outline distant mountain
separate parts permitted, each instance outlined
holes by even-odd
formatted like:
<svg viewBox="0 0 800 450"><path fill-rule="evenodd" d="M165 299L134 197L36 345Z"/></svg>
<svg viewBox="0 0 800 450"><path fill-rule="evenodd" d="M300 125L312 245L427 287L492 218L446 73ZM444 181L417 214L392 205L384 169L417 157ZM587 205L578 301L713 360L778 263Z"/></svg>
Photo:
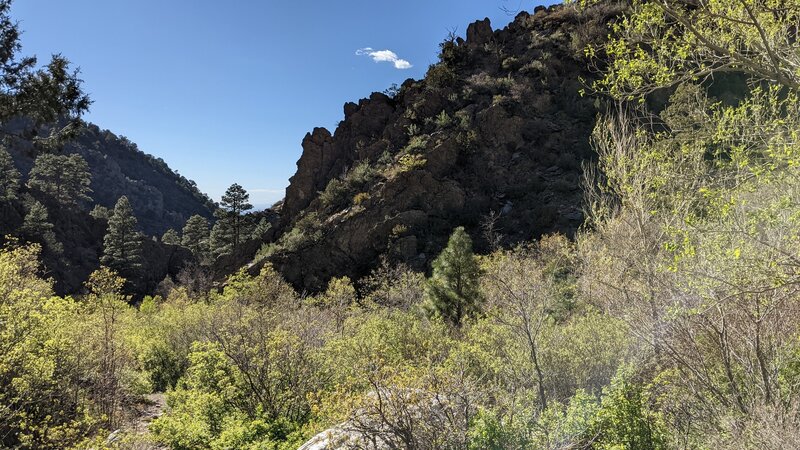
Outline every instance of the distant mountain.
<svg viewBox="0 0 800 450"><path fill-rule="evenodd" d="M112 208L121 195L126 195L134 208L142 231L149 235L160 235L169 228L180 229L191 215L198 214L211 219L215 206L211 199L199 191L195 183L174 171L161 159L145 153L138 149L137 145L123 136L118 136L93 124L88 124L78 137L66 144L60 153L67 154L78 153L88 162L92 176L92 202L89 207L96 205ZM9 150L22 174L28 174L37 153L33 146L18 143Z"/></svg>
<svg viewBox="0 0 800 450"><path fill-rule="evenodd" d="M538 7L533 14L522 12L504 29L494 30L487 19L469 25L465 39L454 36L441 44L440 62L431 66L426 77L344 106L344 119L333 132L317 127L303 139L303 152L280 210L282 217L278 240L262 249L259 260L272 262L297 288L321 290L331 277L346 275L356 279L374 268L382 255L425 271L455 227L465 225L481 251L498 245L507 246L555 231L572 235L582 223L582 163L594 157L588 141L599 109L594 98L581 96L582 79L592 78L583 50L587 43L604 41L608 22L618 15L623 6L603 5L583 11L570 6Z"/></svg>
<svg viewBox="0 0 800 450"><path fill-rule="evenodd" d="M91 272L100 266L99 259L103 252L103 240L107 226L105 219L94 217L88 213L97 205L112 209L120 196L127 195L137 217L140 231L153 238L145 239L143 271L131 284L132 292L149 294L166 275L175 275L192 256L184 248L161 244L158 240L163 232L170 228L180 231L189 217L195 213L211 219L216 205L189 180L170 169L164 161L140 151L135 144L124 137L119 136L90 123L57 153L66 154L78 153L87 161L91 175L91 201L70 209L39 194L37 199L46 205L48 214L56 239L63 247L63 252L55 252L45 246L43 257L45 273L56 281L56 288L59 293L72 293L78 290ZM21 196L18 200L0 205L0 236L18 234L27 210ZM35 159L42 151L26 140L16 139L8 149L25 182Z"/></svg>

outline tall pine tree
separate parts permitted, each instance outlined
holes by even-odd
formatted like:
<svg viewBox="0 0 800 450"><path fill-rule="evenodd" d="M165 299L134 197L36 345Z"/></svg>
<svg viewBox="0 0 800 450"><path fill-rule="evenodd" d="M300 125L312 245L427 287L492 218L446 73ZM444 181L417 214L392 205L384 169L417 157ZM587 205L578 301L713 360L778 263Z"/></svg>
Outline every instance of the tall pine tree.
<svg viewBox="0 0 800 450"><path fill-rule="evenodd" d="M130 275L142 267L142 254L143 236L137 229L137 220L127 197L122 196L117 202L108 223L108 230L104 240L104 253L101 259L103 264L125 275Z"/></svg>
<svg viewBox="0 0 800 450"><path fill-rule="evenodd" d="M77 154L65 155L57 155L46 153L38 156L34 162L34 165L29 174L28 187L44 194L54 199L61 204L67 206L74 206L83 201L92 200L88 195L91 191L89 187L91 180L91 176L88 165L84 158Z"/></svg>
<svg viewBox="0 0 800 450"><path fill-rule="evenodd" d="M19 191L21 175L15 166L12 158L8 151L4 147L0 147L0 202L6 202L16 199Z"/></svg>
<svg viewBox="0 0 800 450"><path fill-rule="evenodd" d="M180 245L181 239L177 232L174 229L170 228L162 235L161 241L163 244L174 245Z"/></svg>
<svg viewBox="0 0 800 450"><path fill-rule="evenodd" d="M245 229L245 219L243 215L248 211L252 209L253 205L249 203L249 195L241 185L234 182L226 191L221 200L220 205L223 211L221 219L231 228L230 232L232 241L231 243L233 253L237 250L244 237L249 236L249 234Z"/></svg>
<svg viewBox="0 0 800 450"><path fill-rule="evenodd" d="M433 315L441 317L454 326L458 327L464 318L477 312L480 304L480 295L479 288L480 268L473 252L471 239L463 227L457 227L450 237L447 246L435 260L432 264L433 272L426 285L426 309Z"/></svg>
<svg viewBox="0 0 800 450"><path fill-rule="evenodd" d="M63 245L57 241L53 228L53 224L49 222L48 212L45 206L36 200L30 199L26 206L28 210L25 216L20 232L28 239L32 241L39 242L47 246L48 249L54 253L59 254L63 252Z"/></svg>
<svg viewBox="0 0 800 450"><path fill-rule="evenodd" d="M22 117L29 119L23 124L15 125L14 133L4 133L5 138L28 141L29 132L45 124L58 125L51 128L48 133L37 133L32 141L39 147L55 148L67 138L74 136L80 127L79 115L88 110L91 101L82 90L78 71L71 69L69 61L59 54L54 54L49 62L39 60L35 57L20 54L21 48L20 37L22 33L16 21L9 16L12 0L0 0L0 92L0 126L9 131L6 127L12 120Z"/></svg>
<svg viewBox="0 0 800 450"><path fill-rule="evenodd" d="M235 250L234 241L235 240L233 227L229 218L222 218L215 223L210 232L209 243L210 252L215 258L220 256L233 254Z"/></svg>
<svg viewBox="0 0 800 450"><path fill-rule="evenodd" d="M207 219L199 215L192 215L187 221L182 231L182 236L181 245L191 251L198 260L203 261L207 258L209 250L209 232Z"/></svg>

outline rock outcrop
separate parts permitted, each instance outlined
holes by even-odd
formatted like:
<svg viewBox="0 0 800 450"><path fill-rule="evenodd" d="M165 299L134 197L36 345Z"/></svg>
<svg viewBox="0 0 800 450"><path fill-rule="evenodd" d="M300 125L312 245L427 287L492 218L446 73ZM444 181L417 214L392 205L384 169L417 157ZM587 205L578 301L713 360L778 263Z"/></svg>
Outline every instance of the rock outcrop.
<svg viewBox="0 0 800 450"><path fill-rule="evenodd" d="M465 225L476 241L477 250L487 251L497 240L507 246L551 232L574 233L582 221L582 163L594 157L588 141L598 109L594 99L581 96L582 80L592 78L582 49L587 41L600 42L607 32L606 23L620 11L608 5L582 12L568 5L537 9L534 14L522 12L505 29L493 30L487 18L468 26L466 40L458 38L442 43L441 61L431 67L423 81L407 80L393 97L380 93L344 106L344 119L333 133L319 128L306 136L297 172L291 179L283 206L279 240L269 258L297 288L312 290L322 289L330 277L347 275L356 278L369 272L382 254L423 270L442 248L453 227Z"/></svg>

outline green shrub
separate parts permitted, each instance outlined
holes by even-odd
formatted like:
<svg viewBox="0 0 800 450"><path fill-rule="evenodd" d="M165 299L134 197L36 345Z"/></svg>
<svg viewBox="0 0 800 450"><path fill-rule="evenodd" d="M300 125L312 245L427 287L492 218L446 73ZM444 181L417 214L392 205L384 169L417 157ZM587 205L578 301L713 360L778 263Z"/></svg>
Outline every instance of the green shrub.
<svg viewBox="0 0 800 450"><path fill-rule="evenodd" d="M398 162L398 173L400 173L415 170L424 167L428 161L421 155L415 154L407 154L402 156Z"/></svg>
<svg viewBox="0 0 800 450"><path fill-rule="evenodd" d="M320 193L319 198L325 208L329 208L342 207L357 193L362 191L373 183L379 172L370 165L369 161L364 161L355 166L340 178L335 178L330 181L323 192Z"/></svg>
<svg viewBox="0 0 800 450"><path fill-rule="evenodd" d="M430 66L426 75L425 80L427 81L429 89L442 89L451 87L457 82L457 75L451 67L442 63L438 63Z"/></svg>
<svg viewBox="0 0 800 450"><path fill-rule="evenodd" d="M444 109L434 120L434 122L438 129L443 129L449 127L453 122L452 118L451 118Z"/></svg>
<svg viewBox="0 0 800 450"><path fill-rule="evenodd" d="M522 64L519 58L515 57L511 57L504 59L501 65L502 69L508 71L515 71L520 68Z"/></svg>
<svg viewBox="0 0 800 450"><path fill-rule="evenodd" d="M427 147L428 142L430 138L428 135L418 135L412 137L407 144L400 152L408 154L411 153L416 153L424 151Z"/></svg>
<svg viewBox="0 0 800 450"><path fill-rule="evenodd" d="M370 199L370 194L366 192L360 192L353 197L353 204L356 205L360 205Z"/></svg>
<svg viewBox="0 0 800 450"><path fill-rule="evenodd" d="M632 381L629 374L622 370L612 381L611 385L604 389L601 405L585 438L593 440L594 448L605 450L627 449L632 450L656 450L667 449L666 431L658 415L648 407L648 395L644 387Z"/></svg>
<svg viewBox="0 0 800 450"><path fill-rule="evenodd" d="M333 206L341 204L348 194L348 187L345 181L339 178L335 178L330 180L325 189L319 194L319 198L323 205L327 207Z"/></svg>

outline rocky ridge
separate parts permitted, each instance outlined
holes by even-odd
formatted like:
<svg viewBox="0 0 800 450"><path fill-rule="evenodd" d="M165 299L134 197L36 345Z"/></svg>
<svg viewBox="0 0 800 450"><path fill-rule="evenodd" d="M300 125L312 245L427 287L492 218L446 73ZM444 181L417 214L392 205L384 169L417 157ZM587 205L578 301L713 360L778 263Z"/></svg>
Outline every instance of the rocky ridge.
<svg viewBox="0 0 800 450"><path fill-rule="evenodd" d="M583 51L586 42L600 42L606 34L606 23L618 14L620 7L605 5L582 12L571 6L539 7L532 13L522 12L504 29L493 30L488 18L468 26L465 39L453 36L441 44L440 62L431 66L424 80L407 80L401 87L344 105L344 119L334 132L318 127L305 136L296 174L291 178L281 210L280 239L261 251L262 259L271 261L298 289L321 290L329 278L337 276L361 277L374 267L381 255L423 270L443 246L453 227L465 225L476 241L477 250L486 251L498 245L507 246L552 232L573 234L583 221L581 179L583 162L592 158L589 137L599 108L595 100L581 95L582 79L592 78Z"/></svg>

